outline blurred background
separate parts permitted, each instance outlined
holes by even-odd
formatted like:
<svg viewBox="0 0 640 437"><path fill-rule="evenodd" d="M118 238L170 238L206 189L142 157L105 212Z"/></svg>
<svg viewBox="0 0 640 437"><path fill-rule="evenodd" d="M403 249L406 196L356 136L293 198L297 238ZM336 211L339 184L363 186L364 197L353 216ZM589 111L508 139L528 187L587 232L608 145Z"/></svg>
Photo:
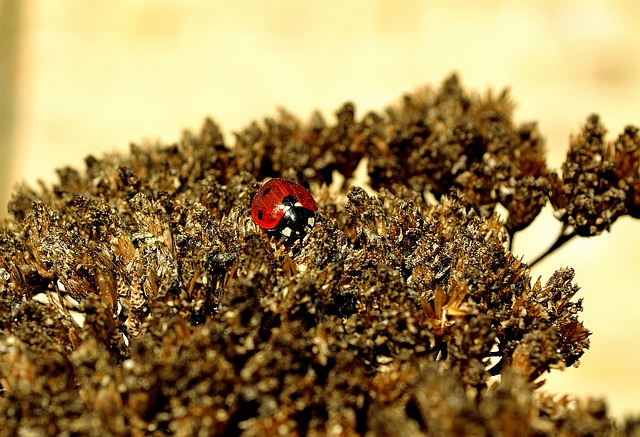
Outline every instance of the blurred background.
<svg viewBox="0 0 640 437"><path fill-rule="evenodd" d="M85 155L128 150L129 143L149 140L176 141L184 129L199 130L206 116L214 117L227 135L283 107L305 119L317 108L329 119L346 99L355 102L359 114L397 102L401 94L427 84L438 86L451 72L458 72L465 88L481 92L509 87L517 104L516 122L537 121L548 146L550 166L561 165L570 139L591 112L599 112L613 139L628 124L640 124L640 4L635 0L605 2L592 0L462 1L439 2L434 0L300 1L292 0L215 2L154 0L88 2L81 0L0 0L0 216L5 216L10 190L17 182L55 181L55 168L70 165L83 169ZM581 317L593 332L591 350L582 358L580 367L550 375L546 387L553 392L606 397L615 416L640 411L640 287L639 282L640 222L624 218L615 223L611 234L573 241L533 269L533 280L541 275L544 283L557 267L573 266L585 309ZM514 252L529 261L553 242L560 228L548 208L515 243Z"/></svg>

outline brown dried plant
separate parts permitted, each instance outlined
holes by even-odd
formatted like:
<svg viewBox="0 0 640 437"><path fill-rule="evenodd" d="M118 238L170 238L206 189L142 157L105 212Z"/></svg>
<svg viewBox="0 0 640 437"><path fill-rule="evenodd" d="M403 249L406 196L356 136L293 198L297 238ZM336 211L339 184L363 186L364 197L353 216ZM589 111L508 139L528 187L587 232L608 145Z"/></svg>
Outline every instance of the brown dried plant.
<svg viewBox="0 0 640 437"><path fill-rule="evenodd" d="M86 170L61 169L57 185L17 189L9 205L10 218L0 224L0 425L6 434L222 435L611 435L615 427L602 401L551 397L540 390L548 371L576 365L589 345L589 332L578 318L582 306L571 268L560 269L544 283L530 278L530 266L509 251L515 234L526 228L550 199L563 229L552 250L575 236L597 235L625 213L638 217L640 135L631 126L614 142L604 140L604 128L595 115L573 140L561 175L547 170L542 139L534 123L513 124L513 104L507 92L469 95L453 75L439 89L425 88L407 96L386 111L357 117L353 103L340 107L332 124L316 113L305 123L285 111L234 134L234 143L228 146L215 122L207 120L199 134L189 133L172 145L132 145L130 154L86 158ZM320 206L316 226L305 239L287 247L261 231L250 219L250 200L264 178L278 176L295 179L310 189ZM617 433L631 435L640 428L632 419ZM504 223L494 211L499 204L510 214Z"/></svg>

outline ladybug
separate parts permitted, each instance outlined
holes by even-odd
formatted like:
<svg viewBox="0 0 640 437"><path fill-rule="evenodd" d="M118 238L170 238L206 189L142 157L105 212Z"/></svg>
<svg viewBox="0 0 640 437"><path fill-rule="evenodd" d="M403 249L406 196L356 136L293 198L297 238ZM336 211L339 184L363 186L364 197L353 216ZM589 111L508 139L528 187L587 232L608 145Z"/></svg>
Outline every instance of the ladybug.
<svg viewBox="0 0 640 437"><path fill-rule="evenodd" d="M284 239L288 242L292 242L303 237L312 229L315 223L318 207L312 195L298 183L288 180L279 178L275 178L267 181L257 192L252 201L251 212L254 222L268 232Z"/></svg>

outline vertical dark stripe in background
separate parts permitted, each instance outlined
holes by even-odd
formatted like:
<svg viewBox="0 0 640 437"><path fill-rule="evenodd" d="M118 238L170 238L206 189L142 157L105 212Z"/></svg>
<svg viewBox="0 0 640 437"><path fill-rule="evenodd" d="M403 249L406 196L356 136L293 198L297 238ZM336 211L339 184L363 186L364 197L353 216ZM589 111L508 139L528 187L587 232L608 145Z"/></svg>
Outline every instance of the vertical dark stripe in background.
<svg viewBox="0 0 640 437"><path fill-rule="evenodd" d="M10 181L9 169L15 156L15 151L11 149L13 145L16 97L16 82L18 51L19 25L19 0L0 0L0 218L7 215L7 203L9 199Z"/></svg>

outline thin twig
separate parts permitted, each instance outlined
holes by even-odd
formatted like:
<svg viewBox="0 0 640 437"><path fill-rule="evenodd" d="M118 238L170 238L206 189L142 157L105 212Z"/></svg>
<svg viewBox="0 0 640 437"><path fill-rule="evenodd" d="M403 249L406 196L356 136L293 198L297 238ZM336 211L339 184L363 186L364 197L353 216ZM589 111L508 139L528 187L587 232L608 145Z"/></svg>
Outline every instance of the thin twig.
<svg viewBox="0 0 640 437"><path fill-rule="evenodd" d="M512 252L513 244L513 242L516 232L513 232L509 230L508 231L509 238L508 243L508 248L507 248L509 252Z"/></svg>
<svg viewBox="0 0 640 437"><path fill-rule="evenodd" d="M529 267L532 267L544 258L554 252L577 235L573 228L565 225L563 225L560 233L555 242L543 253L529 263Z"/></svg>

